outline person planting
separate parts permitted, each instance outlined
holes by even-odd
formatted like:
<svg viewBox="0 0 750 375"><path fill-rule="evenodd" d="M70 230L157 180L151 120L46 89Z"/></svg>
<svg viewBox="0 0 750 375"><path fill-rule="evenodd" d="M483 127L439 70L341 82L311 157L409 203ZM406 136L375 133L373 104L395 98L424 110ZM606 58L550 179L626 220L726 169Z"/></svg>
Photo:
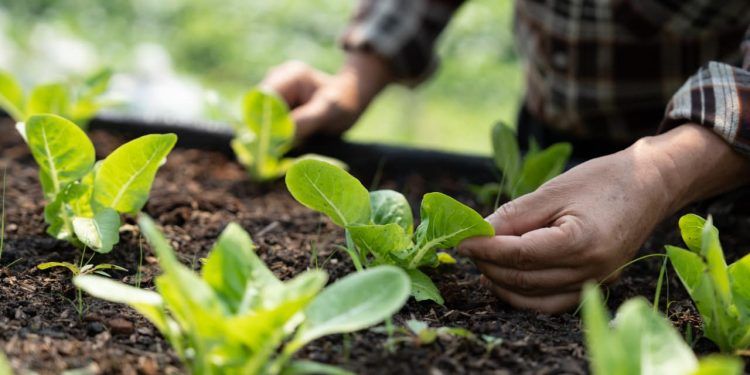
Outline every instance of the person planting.
<svg viewBox="0 0 750 375"><path fill-rule="evenodd" d="M522 148L531 134L544 147L556 142L571 142L576 156L591 159L545 183L539 189L506 203L487 219L496 231L495 237L468 239L458 247L461 253L472 258L484 276L484 283L499 297L515 307L550 312L564 311L578 303L582 285L591 278L600 281L631 259L658 223L688 203L746 185L750 180L750 33L750 2L731 0L720 3L691 0L676 3L663 0L625 0L613 2L546 2L519 0L515 2L515 30L520 54L525 58L527 90L518 125L518 135ZM419 84L437 67L433 51L436 39L463 1L453 0L361 0L358 12L342 39L348 58L338 73L330 76L299 62L288 62L270 71L262 85L279 93L290 105L300 141L314 134L340 134L348 130L377 94L391 83ZM740 64L740 51L744 53L744 64Z"/></svg>

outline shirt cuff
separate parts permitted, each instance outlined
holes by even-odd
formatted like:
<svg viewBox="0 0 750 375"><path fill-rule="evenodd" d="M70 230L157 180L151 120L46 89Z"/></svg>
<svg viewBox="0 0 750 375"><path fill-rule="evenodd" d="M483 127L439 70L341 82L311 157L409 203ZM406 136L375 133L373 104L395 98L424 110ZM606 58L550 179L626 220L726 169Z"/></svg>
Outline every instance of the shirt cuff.
<svg viewBox="0 0 750 375"><path fill-rule="evenodd" d="M422 82L436 70L438 59L434 51L435 42L461 1L407 0L362 0L353 20L341 38L340 43L345 51L359 51L377 54L388 63L392 72L400 82L409 85L415 85Z"/></svg>
<svg viewBox="0 0 750 375"><path fill-rule="evenodd" d="M707 66L702 68L685 83L673 97L668 105L664 119L659 130L664 131L686 123L696 123L711 129L729 143L734 149L750 158L750 71L719 62L710 62Z"/></svg>

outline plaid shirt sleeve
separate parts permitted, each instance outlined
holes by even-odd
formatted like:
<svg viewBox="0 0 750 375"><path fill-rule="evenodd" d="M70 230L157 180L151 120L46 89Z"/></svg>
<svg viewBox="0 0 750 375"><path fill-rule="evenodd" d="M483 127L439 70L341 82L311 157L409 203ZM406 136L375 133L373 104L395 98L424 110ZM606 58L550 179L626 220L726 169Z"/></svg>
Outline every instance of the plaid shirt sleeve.
<svg viewBox="0 0 750 375"><path fill-rule="evenodd" d="M665 118L661 129L668 129L689 122L696 123L711 128L728 142L739 152L750 157L750 29L748 29L741 47L744 57L742 67L716 62L710 62L689 79L676 93L667 107Z"/></svg>
<svg viewBox="0 0 750 375"><path fill-rule="evenodd" d="M394 74L403 82L418 82L429 76L437 65L437 59L434 53L434 44L456 10L464 0L360 0L358 9L351 23L340 40L344 49L350 51L366 51L376 53L388 61Z"/></svg>

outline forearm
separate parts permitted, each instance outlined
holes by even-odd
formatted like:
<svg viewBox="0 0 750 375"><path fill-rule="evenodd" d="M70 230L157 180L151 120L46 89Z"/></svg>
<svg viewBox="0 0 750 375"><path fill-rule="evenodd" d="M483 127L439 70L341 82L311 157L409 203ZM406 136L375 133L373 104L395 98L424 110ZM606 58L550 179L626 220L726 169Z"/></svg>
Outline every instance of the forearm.
<svg viewBox="0 0 750 375"><path fill-rule="evenodd" d="M345 96L347 100L346 106L359 111L363 110L386 86L395 80L395 76L391 71L386 61L377 55L372 53L356 51L347 52L345 63L336 75L336 82L348 91L348 95Z"/></svg>
<svg viewBox="0 0 750 375"><path fill-rule="evenodd" d="M644 138L631 147L633 154L646 163L651 163L664 189L663 193L668 202L668 215L693 202L726 192L750 183L750 160L732 149L728 143L711 130L697 124L685 124L657 136Z"/></svg>

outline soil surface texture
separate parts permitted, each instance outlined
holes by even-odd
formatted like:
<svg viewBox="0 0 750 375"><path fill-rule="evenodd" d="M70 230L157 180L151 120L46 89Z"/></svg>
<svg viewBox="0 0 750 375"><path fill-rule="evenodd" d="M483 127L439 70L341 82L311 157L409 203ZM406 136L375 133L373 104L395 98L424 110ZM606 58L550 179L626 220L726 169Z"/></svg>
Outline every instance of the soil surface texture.
<svg viewBox="0 0 750 375"><path fill-rule="evenodd" d="M80 315L75 302L77 294L68 271L61 269L38 271L37 264L50 261L79 261L80 250L47 235L43 217L44 200L38 180L38 170L24 143L8 121L0 121L0 173L6 169L5 216L5 241L0 260L0 350L5 352L17 373L58 374L70 369L85 369L94 374L178 374L185 373L169 345L149 322L127 307L83 296L83 311ZM396 344L386 345L387 337L381 328L320 339L299 352L298 357L335 364L360 374L454 374L458 373L531 374L572 374L589 373L578 315L570 313L552 316L517 310L500 301L479 285L479 272L469 260L457 256L458 264L430 271L445 299L445 305L410 300L402 311L394 317L394 325L403 326L409 318L424 321L432 327L462 327L474 333L476 338L442 336L432 344L421 343L415 338L401 333ZM331 282L353 271L350 260L336 247L345 243L343 232L326 218L298 204L287 191L282 181L262 186L250 183L244 170L232 159L217 152L176 148L158 174L145 212L157 221L185 264L198 268L220 232L229 222L237 222L252 235L261 257L278 277L286 279L309 268L319 267L329 272ZM157 259L140 235L133 217L125 217L120 242L110 254L94 256L90 263L112 263L127 268L128 272L110 272L115 279L150 289L159 270ZM748 192L738 192L690 208L691 213L713 214L730 262L745 254L750 244L750 207L735 202L750 202ZM422 194L432 191L443 191L487 214L493 208L477 206L460 176L378 176L375 170L371 176L357 176L367 181L379 181L372 188L395 188L405 193L417 213ZM613 310L629 297L642 296L652 301L663 257L654 257L637 262L623 271L621 279L609 287L608 304ZM715 345L700 337L700 319L674 273L669 269L661 306L669 305L668 316L682 333L692 328L695 349L700 355L717 351ZM639 255L663 253L663 244L683 245L676 228L678 215L666 221L644 246ZM92 136L100 160L128 138L124 136L95 130Z"/></svg>

